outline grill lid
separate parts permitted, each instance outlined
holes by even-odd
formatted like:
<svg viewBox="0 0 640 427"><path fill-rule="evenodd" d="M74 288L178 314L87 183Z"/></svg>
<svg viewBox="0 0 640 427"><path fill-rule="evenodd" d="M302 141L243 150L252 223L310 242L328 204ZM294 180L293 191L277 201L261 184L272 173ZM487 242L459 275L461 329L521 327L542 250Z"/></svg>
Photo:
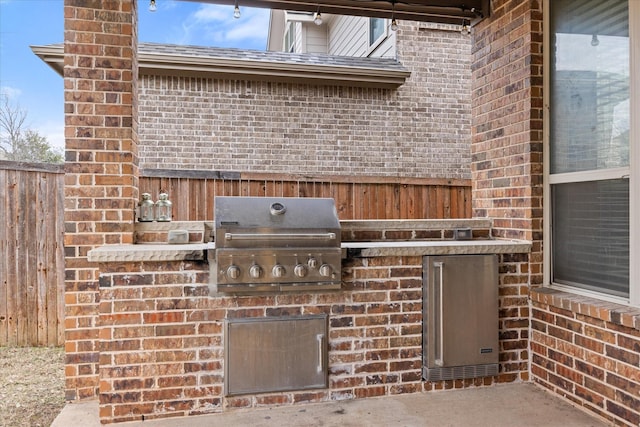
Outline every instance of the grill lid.
<svg viewBox="0 0 640 427"><path fill-rule="evenodd" d="M314 289L341 289L341 270L340 225L333 199L309 198L215 197L215 257L210 256L212 294L216 292L249 293L253 292L296 291Z"/></svg>
<svg viewBox="0 0 640 427"><path fill-rule="evenodd" d="M250 197L215 197L215 239L217 248L264 247L302 247L315 246L333 247L340 245L340 225L333 199L325 198L272 198Z"/></svg>

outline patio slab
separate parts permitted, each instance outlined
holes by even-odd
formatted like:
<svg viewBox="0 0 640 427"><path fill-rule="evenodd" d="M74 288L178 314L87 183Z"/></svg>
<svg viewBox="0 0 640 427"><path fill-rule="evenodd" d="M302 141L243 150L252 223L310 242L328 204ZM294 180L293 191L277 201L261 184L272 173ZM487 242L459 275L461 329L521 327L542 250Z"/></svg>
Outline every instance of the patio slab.
<svg viewBox="0 0 640 427"><path fill-rule="evenodd" d="M215 425L226 426L251 426L255 427L286 426L357 427L393 426L414 427L443 426L542 427L556 426L569 427L602 427L608 424L531 383L520 383L481 388L412 394L271 408L244 409L209 415L130 422L119 424L128 427L202 427ZM68 404L50 427L100 427L97 401L90 402Z"/></svg>

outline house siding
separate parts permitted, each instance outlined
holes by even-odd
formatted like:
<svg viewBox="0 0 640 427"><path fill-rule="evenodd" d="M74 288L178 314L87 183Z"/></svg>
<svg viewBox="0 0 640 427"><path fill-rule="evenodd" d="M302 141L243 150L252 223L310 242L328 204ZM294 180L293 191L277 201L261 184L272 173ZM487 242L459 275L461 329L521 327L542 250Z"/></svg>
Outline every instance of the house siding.
<svg viewBox="0 0 640 427"><path fill-rule="evenodd" d="M297 53L302 53L304 52L303 47L303 32L302 23L300 22L293 22L292 25L294 29L294 35L295 33L294 42L294 51Z"/></svg>
<svg viewBox="0 0 640 427"><path fill-rule="evenodd" d="M305 46L304 52L311 53L327 53L327 30L326 26L318 26L312 23L305 23L303 27L305 34L304 46Z"/></svg>
<svg viewBox="0 0 640 427"><path fill-rule="evenodd" d="M389 29L389 33L385 39L378 45L371 49L367 56L372 57L379 57L396 58L396 33L390 30Z"/></svg>
<svg viewBox="0 0 640 427"><path fill-rule="evenodd" d="M329 32L328 53L333 55L348 56L365 56L368 48L368 18L353 16L334 16L330 21L331 30Z"/></svg>

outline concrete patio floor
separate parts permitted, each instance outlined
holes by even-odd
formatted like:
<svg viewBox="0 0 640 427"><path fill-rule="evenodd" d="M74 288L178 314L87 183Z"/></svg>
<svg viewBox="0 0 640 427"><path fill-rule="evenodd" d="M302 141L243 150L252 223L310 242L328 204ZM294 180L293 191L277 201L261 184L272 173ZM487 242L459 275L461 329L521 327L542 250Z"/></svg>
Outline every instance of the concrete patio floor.
<svg viewBox="0 0 640 427"><path fill-rule="evenodd" d="M209 415L151 420L118 424L124 426L164 427L247 426L257 427L278 426L312 426L335 427L390 426L417 427L434 426L442 427L449 426L535 427L539 426L594 427L609 425L531 383L521 384L498 385L493 387L400 395L384 397L271 408L245 409ZM53 423L51 427L96 427L101 425L98 418L98 402L68 403Z"/></svg>

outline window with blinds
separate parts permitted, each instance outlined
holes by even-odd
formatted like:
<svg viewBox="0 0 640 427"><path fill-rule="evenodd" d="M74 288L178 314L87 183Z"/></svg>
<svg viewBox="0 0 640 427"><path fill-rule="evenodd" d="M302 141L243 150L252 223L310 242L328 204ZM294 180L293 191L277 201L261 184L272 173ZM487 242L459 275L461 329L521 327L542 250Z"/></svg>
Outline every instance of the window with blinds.
<svg viewBox="0 0 640 427"><path fill-rule="evenodd" d="M594 7L577 7L584 4L573 0L554 0L549 2L551 20L550 91L549 176L551 200L551 281L555 283L624 298L629 296L630 268L629 176L630 172L630 87L629 0L600 0L592 3Z"/></svg>

